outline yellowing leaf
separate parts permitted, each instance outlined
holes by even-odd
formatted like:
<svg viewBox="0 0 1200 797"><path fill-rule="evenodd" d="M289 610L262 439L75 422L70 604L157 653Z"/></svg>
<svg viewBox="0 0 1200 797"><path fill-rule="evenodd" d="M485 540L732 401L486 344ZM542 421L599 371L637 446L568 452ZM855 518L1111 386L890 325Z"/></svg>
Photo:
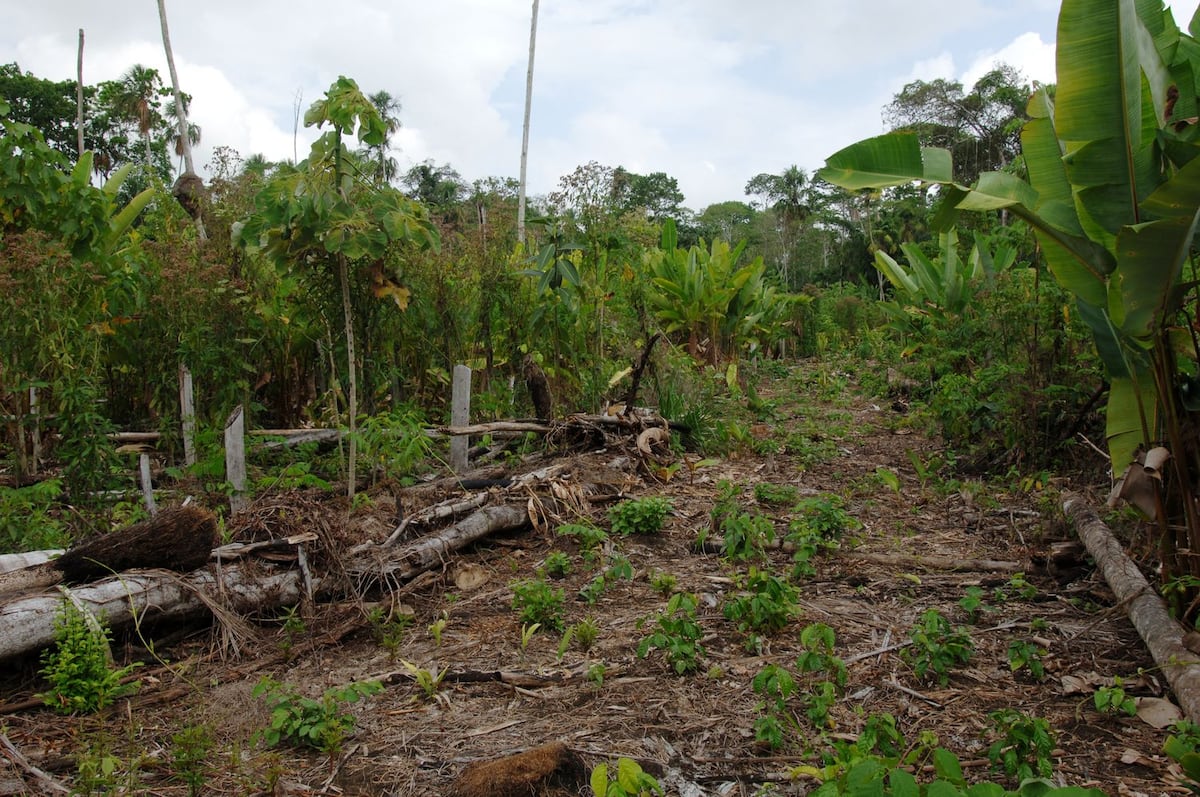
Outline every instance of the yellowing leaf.
<svg viewBox="0 0 1200 797"><path fill-rule="evenodd" d="M390 296L396 303L399 309L406 310L408 306L411 296L411 291L407 288L388 281L372 285L372 291L376 298L384 298Z"/></svg>

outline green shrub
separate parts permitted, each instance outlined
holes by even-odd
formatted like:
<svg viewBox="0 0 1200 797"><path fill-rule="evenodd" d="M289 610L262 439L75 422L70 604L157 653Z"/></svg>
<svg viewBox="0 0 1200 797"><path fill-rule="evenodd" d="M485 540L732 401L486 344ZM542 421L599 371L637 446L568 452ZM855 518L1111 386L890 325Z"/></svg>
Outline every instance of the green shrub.
<svg viewBox="0 0 1200 797"><path fill-rule="evenodd" d="M49 684L48 691L38 696L56 712L65 715L95 712L106 707L119 697L137 689L141 683L136 681L126 684L121 683L140 663L114 669L110 661L110 633L101 626L91 627L83 613L68 601L64 601L62 608L54 621L56 645L43 653L41 673Z"/></svg>
<svg viewBox="0 0 1200 797"><path fill-rule="evenodd" d="M270 678L263 678L251 692L254 697L263 699L271 713L270 725L259 733L266 745L273 747L285 742L313 748L333 757L341 751L344 741L355 725L354 716L343 710L343 704L353 703L384 690L380 681L368 681L326 690L318 700L301 696L293 686L281 683Z"/></svg>
<svg viewBox="0 0 1200 797"><path fill-rule="evenodd" d="M911 644L901 652L902 657L912 665L917 676L922 679L935 678L943 686L947 684L950 670L955 666L969 661L973 647L970 636L964 628L953 629L948 621L935 609L929 609L921 615L919 621L910 631Z"/></svg>
<svg viewBox="0 0 1200 797"><path fill-rule="evenodd" d="M0 487L0 553L10 553L66 547L70 540L66 527L50 513L51 504L62 495L62 482L58 479L49 479L23 488Z"/></svg>
<svg viewBox="0 0 1200 797"><path fill-rule="evenodd" d="M617 504L609 510L608 517L611 525L612 533L624 536L635 535L653 535L662 532L667 516L672 509L672 504L669 499L653 496L637 499L630 499Z"/></svg>
<svg viewBox="0 0 1200 797"><path fill-rule="evenodd" d="M679 675L697 671L700 666L700 659L704 654L704 649L699 640L704 635L695 615L697 604L695 596L687 593L676 593L669 600L665 611L659 612L654 619L657 630L642 640L638 645L637 654L640 658L645 658L651 649L663 650L670 667ZM644 618L638 623L639 629L649 618Z"/></svg>
<svg viewBox="0 0 1200 797"><path fill-rule="evenodd" d="M530 625L538 624L544 629L562 632L564 627L565 613L564 591L560 588L555 590L542 580L518 580L509 584L514 593L512 607L519 612L522 624Z"/></svg>

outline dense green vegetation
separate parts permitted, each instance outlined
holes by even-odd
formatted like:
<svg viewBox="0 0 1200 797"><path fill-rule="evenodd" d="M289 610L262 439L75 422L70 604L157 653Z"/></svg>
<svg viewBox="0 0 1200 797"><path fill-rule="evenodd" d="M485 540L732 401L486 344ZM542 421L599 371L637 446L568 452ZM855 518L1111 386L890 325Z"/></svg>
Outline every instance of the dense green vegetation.
<svg viewBox="0 0 1200 797"><path fill-rule="evenodd" d="M476 420L529 415L522 364L535 364L547 375L559 408L598 410L625 389L629 364L655 332L665 334L639 398L688 426L684 446L713 453L781 446L749 434L752 423L771 420L745 365L792 357L855 358L871 364L875 392L937 425L959 468L1001 475L1062 469L1097 460L1080 439L1109 439L1119 476L1136 453L1165 440L1175 456L1164 530L1200 459L1186 434L1197 376L1189 276L1195 220L1195 42L1152 2L1096 17L1090 1L1064 3L1059 86L1034 89L1004 66L969 87L941 80L908 84L885 110L894 133L840 153L816 176L795 167L748 177L745 195L693 212L672 177L588 162L562 178L556 191L533 200L528 242L517 245L514 180L494 177L467 184L450 165L427 163L399 175L388 151L398 108L386 90L368 94L348 78L339 78L304 117L323 133L300 163L268 163L260 156L218 148L199 210L207 237L171 193L178 134L169 90L155 71L135 64L121 80L85 87L84 153L78 152L73 84L42 80L11 63L0 70L0 289L12 300L0 321L0 456L9 475L0 510L28 502L20 487L61 471L61 499L86 510L74 516L74 534L104 527L128 513L94 497L129 480L106 434L117 429L160 431L168 454L179 458L178 372L187 365L198 387L199 463L171 474L223 490L217 432L233 406L244 404L254 427L337 426L351 431L348 460L254 462L259 471L285 474L262 485L354 483L358 447L374 477L404 478L440 452L412 442L423 424L444 421L451 368L465 362L477 370ZM1096 35L1107 53L1137 41L1133 67L1085 50ZM808 462L825 457L815 433L785 443ZM10 550L59 534L52 514L49 529L2 542ZM1165 551L1173 575L1192 574ZM1137 153L1118 169L1114 152Z"/></svg>

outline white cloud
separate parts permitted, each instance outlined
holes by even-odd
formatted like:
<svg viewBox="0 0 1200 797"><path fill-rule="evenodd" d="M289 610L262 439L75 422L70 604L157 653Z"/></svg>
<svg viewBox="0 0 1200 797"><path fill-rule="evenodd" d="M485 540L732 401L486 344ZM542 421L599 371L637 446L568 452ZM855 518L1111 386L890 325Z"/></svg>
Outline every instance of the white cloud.
<svg viewBox="0 0 1200 797"><path fill-rule="evenodd" d="M948 77L970 85L998 58L1043 81L1051 67L1058 0L848 0L819 4L778 0L557 0L541 4L529 166L532 194L545 194L566 174L589 160L639 171L664 171L677 179L690 207L743 197L743 185L753 175L797 164L811 172L842 146L882 131L879 111L908 80ZM340 74L354 77L366 91L387 90L402 102L397 158L404 166L430 159L454 167L467 179L518 174L530 7L528 0L342 0L336 7L314 0L213 0L191 4L168 0L172 40L185 91L193 95L193 118L203 129L203 153L220 144L275 159L292 157L293 101L299 91L304 109ZM137 61L166 71L154 4L139 0L48 0L11 4L0 32L0 63L13 60L41 77L73 78L77 28L86 28L85 80L113 79ZM1196 0L1170 0L1178 22L1187 25ZM312 133L302 130L298 148L304 158Z"/></svg>

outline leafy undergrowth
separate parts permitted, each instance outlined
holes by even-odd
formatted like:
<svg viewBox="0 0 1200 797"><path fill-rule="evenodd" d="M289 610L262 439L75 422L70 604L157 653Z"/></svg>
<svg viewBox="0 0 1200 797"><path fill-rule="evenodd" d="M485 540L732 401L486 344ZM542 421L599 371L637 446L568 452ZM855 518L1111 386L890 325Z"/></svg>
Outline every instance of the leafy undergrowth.
<svg viewBox="0 0 1200 797"><path fill-rule="evenodd" d="M667 499L629 516L598 504L588 517L563 518L564 534L545 529L488 541L371 606L318 604L258 625L258 642L237 661L222 661L206 632L157 651L172 661L139 669L143 687L129 708L90 718L62 718L43 710L15 712L4 719L9 739L49 770L97 793L209 794L298 793L445 795L463 766L558 739L590 766L634 759L672 794L806 794L871 754L898 761L924 783L932 779L937 747L957 756L966 782L992 781L1013 790L1024 776L1048 777L1055 784L1096 787L1111 795L1182 793L1161 750L1168 734L1127 713L1139 699L1163 696L1164 683L1102 581L1083 561L1046 565L1048 545L1070 535L1055 513L1053 492L1042 477L1000 484L952 480L949 455L924 436L918 420L855 390L856 376L802 364L758 385L760 419L744 452L631 490L634 495ZM355 522L387 527L395 510L381 494ZM11 679L6 697L15 700L38 689L26 672ZM353 686L358 702L340 701L350 684L385 681L383 692ZM289 746L279 728L318 743ZM263 682L292 702L263 701ZM330 503L326 526L346 510ZM337 744L319 744L332 727ZM291 704L312 709L280 715Z"/></svg>

